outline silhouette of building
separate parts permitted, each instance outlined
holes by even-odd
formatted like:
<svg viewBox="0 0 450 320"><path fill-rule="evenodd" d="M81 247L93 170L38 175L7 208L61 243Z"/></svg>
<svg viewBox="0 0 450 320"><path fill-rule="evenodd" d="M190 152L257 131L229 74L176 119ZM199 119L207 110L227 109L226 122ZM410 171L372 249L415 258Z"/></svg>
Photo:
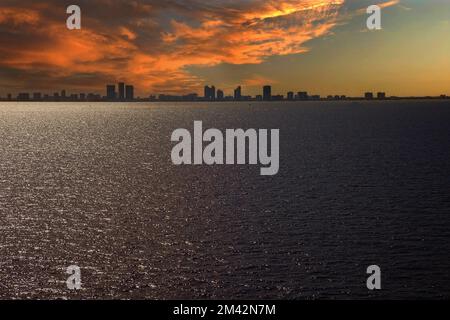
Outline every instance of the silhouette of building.
<svg viewBox="0 0 450 320"><path fill-rule="evenodd" d="M134 100L134 86L130 85L127 85L126 88L126 99L127 101L131 101Z"/></svg>
<svg viewBox="0 0 450 320"><path fill-rule="evenodd" d="M241 86L238 86L234 91L234 100L239 101L241 100L242 96L242 90Z"/></svg>
<svg viewBox="0 0 450 320"><path fill-rule="evenodd" d="M90 101L100 101L102 100L100 95L98 94L91 93L87 94L87 100Z"/></svg>
<svg viewBox="0 0 450 320"><path fill-rule="evenodd" d="M188 94L182 97L184 99L182 100L189 101L194 101L198 99L198 94L196 93L190 93L192 94Z"/></svg>
<svg viewBox="0 0 450 320"><path fill-rule="evenodd" d="M22 101L26 101L30 100L30 94L28 93L19 93L17 97L17 100Z"/></svg>
<svg viewBox="0 0 450 320"><path fill-rule="evenodd" d="M80 93L79 98L81 100L85 100L86 98L86 94L84 93Z"/></svg>
<svg viewBox="0 0 450 320"><path fill-rule="evenodd" d="M298 92L297 95L298 100L308 100L308 93L306 92Z"/></svg>
<svg viewBox="0 0 450 320"><path fill-rule="evenodd" d="M386 95L385 92L378 92L377 95L377 99L382 100L386 99Z"/></svg>
<svg viewBox="0 0 450 320"><path fill-rule="evenodd" d="M66 98L66 90L62 90L61 93L61 98L64 99Z"/></svg>
<svg viewBox="0 0 450 320"><path fill-rule="evenodd" d="M118 95L119 100L123 101L124 99L125 101L125 83L121 82L120 81L118 85L119 97Z"/></svg>
<svg viewBox="0 0 450 320"><path fill-rule="evenodd" d="M373 93L371 92L366 92L365 95L365 99L370 100L374 99L373 98Z"/></svg>
<svg viewBox="0 0 450 320"><path fill-rule="evenodd" d="M33 100L38 101L42 100L42 94L38 92L34 92L36 93L33 93Z"/></svg>
<svg viewBox="0 0 450 320"><path fill-rule="evenodd" d="M205 100L209 100L211 101L215 100L216 96L216 90L215 86L209 87L210 86L205 86L204 90L204 94Z"/></svg>
<svg viewBox="0 0 450 320"><path fill-rule="evenodd" d="M9 93L7 96L7 100L11 101L12 99L12 94Z"/></svg>
<svg viewBox="0 0 450 320"><path fill-rule="evenodd" d="M284 96L282 95L273 95L271 98L271 100L276 101L280 101L284 100Z"/></svg>
<svg viewBox="0 0 450 320"><path fill-rule="evenodd" d="M266 101L270 101L272 98L272 92L271 94L272 89L271 86L264 86L263 89L263 100Z"/></svg>
<svg viewBox="0 0 450 320"><path fill-rule="evenodd" d="M287 100L291 101L294 100L294 93L292 92L288 92L287 95Z"/></svg>
<svg viewBox="0 0 450 320"><path fill-rule="evenodd" d="M221 90L217 90L217 100L224 100L224 92Z"/></svg>
<svg viewBox="0 0 450 320"><path fill-rule="evenodd" d="M107 100L111 101L116 100L116 89L115 85L107 85L106 90L106 94Z"/></svg>
<svg viewBox="0 0 450 320"><path fill-rule="evenodd" d="M263 100L263 96L261 95L256 95L255 99L257 100L255 101L262 101Z"/></svg>

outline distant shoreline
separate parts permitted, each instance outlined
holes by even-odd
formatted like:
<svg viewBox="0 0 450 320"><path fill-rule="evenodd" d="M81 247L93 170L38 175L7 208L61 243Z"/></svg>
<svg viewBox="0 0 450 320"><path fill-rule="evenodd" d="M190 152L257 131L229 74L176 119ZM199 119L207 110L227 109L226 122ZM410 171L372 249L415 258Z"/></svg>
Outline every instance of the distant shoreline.
<svg viewBox="0 0 450 320"><path fill-rule="evenodd" d="M258 100L160 100L140 99L120 101L100 100L32 100L34 99L26 100L22 100L14 99L10 100L6 99L0 99L0 102L23 102L46 103L65 103L69 102L76 103L118 103L164 103L168 102L193 103L266 103L283 102L287 103L306 102L325 102L348 101L354 101L377 102L390 101L413 100L450 100L450 96L433 97L427 96L425 97L389 97L382 99L367 99L363 97L349 98L342 99L330 98L311 99L299 100L287 100L289 99L264 101Z"/></svg>

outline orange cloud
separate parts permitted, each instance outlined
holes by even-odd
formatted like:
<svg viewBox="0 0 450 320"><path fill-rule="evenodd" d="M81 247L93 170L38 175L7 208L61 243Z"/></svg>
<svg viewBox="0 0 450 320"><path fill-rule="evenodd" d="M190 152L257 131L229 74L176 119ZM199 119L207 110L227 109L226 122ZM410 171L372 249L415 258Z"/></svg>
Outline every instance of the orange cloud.
<svg viewBox="0 0 450 320"><path fill-rule="evenodd" d="M40 20L40 16L38 12L32 10L12 8L0 8L0 24L11 24L15 26L27 24L32 25L36 25Z"/></svg>
<svg viewBox="0 0 450 320"><path fill-rule="evenodd" d="M393 1L388 1L380 4L378 5L382 8L385 8L396 5L400 3L400 0L391 0Z"/></svg>
<svg viewBox="0 0 450 320"><path fill-rule="evenodd" d="M226 7L222 2L213 0L208 4L195 0L185 1L172 6L164 2L151 1L133 2L125 7L114 8L114 2L102 0L117 17L105 20L90 14L83 20L83 29L79 31L70 31L65 28L65 16L54 11L30 4L28 9L11 7L0 8L0 27L9 28L19 34L20 43L5 44L6 39L0 36L0 68L13 69L24 74L47 74L48 79L43 79L50 86L67 79L67 83L85 75L99 78L98 82L123 79L134 84L143 92L175 92L198 91L202 81L185 70L191 65L212 66L224 63L235 64L258 64L271 56L301 53L307 50L304 46L305 42L327 34L337 23L339 10L343 4L344 0L295 0L273 1L251 0L244 3L236 0L228 1ZM246 82L262 84L261 79L250 79ZM85 85L80 80L79 87Z"/></svg>

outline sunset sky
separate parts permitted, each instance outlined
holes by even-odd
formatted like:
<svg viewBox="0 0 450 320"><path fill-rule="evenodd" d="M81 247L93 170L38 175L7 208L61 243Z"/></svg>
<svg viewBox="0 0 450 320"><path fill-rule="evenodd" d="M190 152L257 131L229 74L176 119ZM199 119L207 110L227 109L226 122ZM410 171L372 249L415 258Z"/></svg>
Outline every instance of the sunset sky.
<svg viewBox="0 0 450 320"><path fill-rule="evenodd" d="M284 94L288 91L307 91L313 94L333 94L360 95L365 91L386 91L390 95L429 95L450 94L450 0L354 0L135 0L80 0L76 2L56 0L0 0L0 96L25 91L39 91L51 93L63 89L72 93L87 92L105 93L104 85L122 80L135 85L138 95L145 96L152 94L202 93L204 84L212 84L229 94L238 85L242 85L244 94L260 94L262 85L272 84L274 93ZM369 31L366 27L366 8L373 3L383 5L382 31ZM82 30L67 30L66 25L66 7L72 4L78 4L82 10Z"/></svg>

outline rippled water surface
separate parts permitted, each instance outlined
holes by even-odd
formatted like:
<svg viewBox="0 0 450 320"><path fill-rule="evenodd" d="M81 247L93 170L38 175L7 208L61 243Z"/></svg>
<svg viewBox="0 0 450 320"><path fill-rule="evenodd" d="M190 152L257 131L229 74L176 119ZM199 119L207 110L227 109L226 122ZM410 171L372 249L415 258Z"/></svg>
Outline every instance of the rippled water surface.
<svg viewBox="0 0 450 320"><path fill-rule="evenodd" d="M0 103L0 298L157 298L289 298L450 298L450 106L448 101L401 101L397 102L349 102L221 104L61 104ZM194 120L202 120L204 128L280 128L280 173L273 177L261 177L258 166L172 166L170 134L179 127L192 130ZM83 289L75 294L67 290L65 269L72 264L82 268ZM366 268L374 263L382 268L382 291L369 293L366 287Z"/></svg>

